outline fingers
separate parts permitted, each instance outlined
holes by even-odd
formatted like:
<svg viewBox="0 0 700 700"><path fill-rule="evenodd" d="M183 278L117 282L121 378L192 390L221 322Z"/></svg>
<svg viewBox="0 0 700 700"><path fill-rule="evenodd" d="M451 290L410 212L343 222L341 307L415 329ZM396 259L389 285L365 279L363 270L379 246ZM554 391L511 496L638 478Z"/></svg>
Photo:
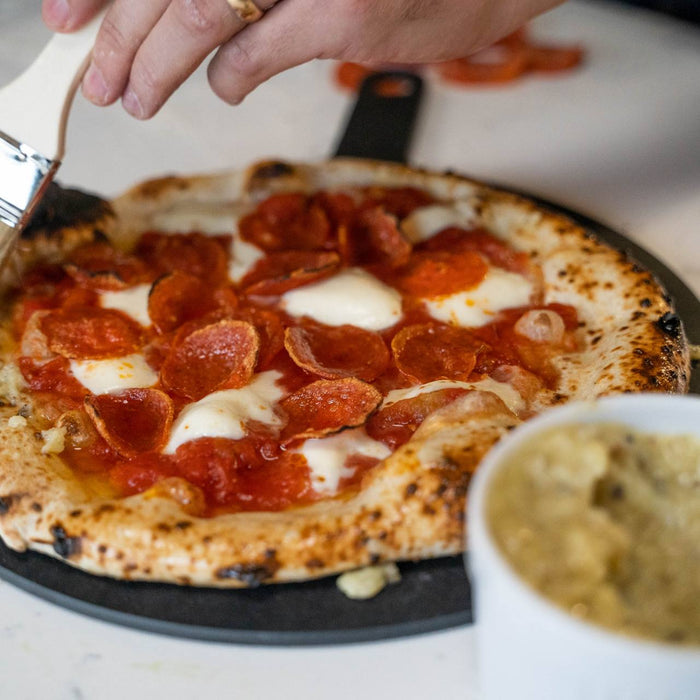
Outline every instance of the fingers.
<svg viewBox="0 0 700 700"><path fill-rule="evenodd" d="M79 28L92 18L106 4L107 0L43 0L42 7L42 17L45 23L51 30L59 32L68 32Z"/></svg>
<svg viewBox="0 0 700 700"><path fill-rule="evenodd" d="M244 26L224 0L173 0L139 48L133 60L128 82L123 97L123 104L126 110L137 118L144 119L153 116L172 93L198 66L210 52Z"/></svg>
<svg viewBox="0 0 700 700"><path fill-rule="evenodd" d="M237 104L257 86L271 77L287 69L324 55L328 48L325 44L326 38L334 34L319 31L319 17L306 12L297 0L283 0L266 14L263 20L246 28L244 32L237 34L218 50L208 67L208 78L213 91L222 99L231 104Z"/></svg>
<svg viewBox="0 0 700 700"><path fill-rule="evenodd" d="M141 45L165 11L170 0L150 0L146 2L139 0L117 0L108 11L104 19L96 40L91 63L84 77L82 88L84 96L97 105L108 105L117 100L124 92L128 83L133 61Z"/></svg>

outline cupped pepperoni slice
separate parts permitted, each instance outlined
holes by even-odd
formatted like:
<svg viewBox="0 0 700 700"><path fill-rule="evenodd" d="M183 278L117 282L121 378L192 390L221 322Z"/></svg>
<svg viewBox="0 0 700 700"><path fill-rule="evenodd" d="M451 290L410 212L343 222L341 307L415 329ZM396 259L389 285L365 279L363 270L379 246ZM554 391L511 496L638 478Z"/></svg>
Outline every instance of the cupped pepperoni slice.
<svg viewBox="0 0 700 700"><path fill-rule="evenodd" d="M393 450L406 443L428 416L468 393L469 389L457 388L451 388L424 393L398 401L380 409L369 418L366 425L366 432L372 438L385 444Z"/></svg>
<svg viewBox="0 0 700 700"><path fill-rule="evenodd" d="M283 399L279 404L287 416L288 422L281 435L282 441L286 443L296 439L318 437L337 432L345 428L360 426L381 402L381 395L374 387L358 379L346 378L335 380L319 380L305 386Z"/></svg>
<svg viewBox="0 0 700 700"><path fill-rule="evenodd" d="M488 264L482 254L469 250L447 251L438 250L414 253L408 263L400 272L397 285L406 293L419 298L432 298L456 293L474 288L483 280L488 270Z"/></svg>
<svg viewBox="0 0 700 700"><path fill-rule="evenodd" d="M498 84L512 81L521 76L529 68L529 52L527 46L521 45L495 44L468 57L455 59L436 64L435 68L441 77L448 82L464 83Z"/></svg>
<svg viewBox="0 0 700 700"><path fill-rule="evenodd" d="M145 260L151 270L155 270L157 274L164 274L177 270L205 280L210 286L217 286L226 281L228 273L228 247L230 243L229 237L222 237L207 236L200 233L178 234L166 234L147 231L141 238L135 252Z"/></svg>
<svg viewBox="0 0 700 700"><path fill-rule="evenodd" d="M398 267L407 263L411 254L412 246L399 229L397 217L387 211L382 207L375 207L363 212L359 218L359 223L366 231L375 260L373 261L393 267Z"/></svg>
<svg viewBox="0 0 700 700"><path fill-rule="evenodd" d="M359 211L353 224L346 223L340 226L338 232L338 247L346 264L379 264L394 268L405 265L408 261L413 247L399 229L397 217L379 205Z"/></svg>
<svg viewBox="0 0 700 700"><path fill-rule="evenodd" d="M49 349L53 352L71 359L100 359L123 356L136 351L140 345L142 330L139 324L118 310L86 306L77 306L49 311L41 320L40 327L47 339Z"/></svg>
<svg viewBox="0 0 700 700"><path fill-rule="evenodd" d="M336 65L335 72L335 82L341 87L353 91L358 91L365 78L374 73L372 69L357 63L347 62L341 62Z"/></svg>
<svg viewBox="0 0 700 700"><path fill-rule="evenodd" d="M224 320L206 326L191 333L172 349L161 366L160 377L165 387L180 395L197 400L216 390L226 388L238 388L247 384L252 377L260 345L259 336L253 325L244 321Z"/></svg>
<svg viewBox="0 0 700 700"><path fill-rule="evenodd" d="M271 309L263 309L256 307L242 307L235 312L234 317L239 320L248 322L254 326L260 338L260 346L256 368L259 371L267 369L270 363L284 347L284 327L279 315Z"/></svg>
<svg viewBox="0 0 700 700"><path fill-rule="evenodd" d="M330 221L323 208L306 195L299 193L284 193L273 195L260 203L255 211L241 219L239 227L242 238L267 251L292 250L310 250L322 248L326 245L331 233Z"/></svg>
<svg viewBox="0 0 700 700"><path fill-rule="evenodd" d="M419 251L443 252L468 251L480 253L492 264L512 272L527 274L533 266L529 255L525 252L517 251L495 236L484 229L465 229L457 227L449 227L416 246Z"/></svg>
<svg viewBox="0 0 700 700"><path fill-rule="evenodd" d="M211 287L199 278L184 272L177 270L159 278L153 285L150 291L148 299L148 313L154 326L159 333L166 333L176 329L186 322L202 316L214 309L216 305L212 294Z"/></svg>
<svg viewBox="0 0 700 700"><path fill-rule="evenodd" d="M85 398L84 407L99 433L110 446L122 456L129 457L143 453L156 451L162 448L167 440L174 413L172 401L164 392L149 388L134 388L111 394L91 395Z"/></svg>
<svg viewBox="0 0 700 700"><path fill-rule="evenodd" d="M296 365L304 370L328 379L347 377L354 377L369 382L377 378L386 368L391 357L382 337L377 333L349 325L335 327L323 326L319 324L309 324L304 326L288 327L285 333L285 348Z"/></svg>
<svg viewBox="0 0 700 700"><path fill-rule="evenodd" d="M478 354L488 348L486 343L473 335L468 329L434 324L418 324L401 329L392 341L392 350L397 368L410 378L422 383L443 379L466 381L475 367Z"/></svg>
<svg viewBox="0 0 700 700"><path fill-rule="evenodd" d="M268 254L265 258L258 262L242 281L241 285L249 295L280 295L287 291L323 278L333 273L338 267L341 259L337 253L328 251L282 251Z"/></svg>
<svg viewBox="0 0 700 700"><path fill-rule="evenodd" d="M585 53L584 49L579 46L550 46L539 44L533 44L528 47L529 68L534 71L547 72L555 72L569 70L579 65L583 60Z"/></svg>
<svg viewBox="0 0 700 700"><path fill-rule="evenodd" d="M66 271L78 284L99 290L114 291L138 284L148 282L153 278L144 262L137 257L118 250L106 242L95 242L81 246L70 253L69 259L64 266Z"/></svg>
<svg viewBox="0 0 700 700"><path fill-rule="evenodd" d="M416 187L393 187L373 186L366 189L365 194L366 198L362 208L369 208L380 206L386 211L401 219L406 217L418 208L435 203L436 199L427 191Z"/></svg>

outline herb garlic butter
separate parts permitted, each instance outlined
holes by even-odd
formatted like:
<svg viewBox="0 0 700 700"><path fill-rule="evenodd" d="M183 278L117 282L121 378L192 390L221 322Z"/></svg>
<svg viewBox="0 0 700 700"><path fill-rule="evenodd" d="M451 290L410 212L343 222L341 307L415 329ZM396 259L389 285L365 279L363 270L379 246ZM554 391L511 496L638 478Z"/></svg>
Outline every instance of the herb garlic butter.
<svg viewBox="0 0 700 700"><path fill-rule="evenodd" d="M510 457L494 475L487 498L487 520L498 546L517 572L537 590L575 616L627 634L682 644L700 644L700 440L687 436L649 435L618 425L563 425L536 436Z"/></svg>

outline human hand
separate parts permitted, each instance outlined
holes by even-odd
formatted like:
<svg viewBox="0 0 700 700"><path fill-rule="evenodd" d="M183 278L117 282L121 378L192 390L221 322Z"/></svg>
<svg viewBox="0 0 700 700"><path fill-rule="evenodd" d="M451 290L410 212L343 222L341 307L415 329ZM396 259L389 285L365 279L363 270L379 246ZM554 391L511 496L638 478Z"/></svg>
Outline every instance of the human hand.
<svg viewBox="0 0 700 700"><path fill-rule="evenodd" d="M83 82L83 94L96 105L110 105L120 98L125 109L136 118L149 119L214 49L218 49L208 67L208 79L214 92L225 101L235 105L265 80L289 68L317 58L367 63L426 63L461 57L488 45L522 25L531 18L564 0L280 0L256 0L256 4L264 13L259 21L244 21L233 8L250 4L249 0L114 0L106 15L95 44L92 61ZM42 12L45 23L54 31L72 31L84 25L108 0L43 0Z"/></svg>

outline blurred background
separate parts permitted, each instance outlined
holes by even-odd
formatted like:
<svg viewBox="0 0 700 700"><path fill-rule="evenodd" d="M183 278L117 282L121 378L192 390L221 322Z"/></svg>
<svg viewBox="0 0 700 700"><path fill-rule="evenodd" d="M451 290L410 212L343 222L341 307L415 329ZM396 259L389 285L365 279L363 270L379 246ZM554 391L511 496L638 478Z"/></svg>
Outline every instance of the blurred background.
<svg viewBox="0 0 700 700"><path fill-rule="evenodd" d="M618 1L651 9L666 13L677 17L683 19L700 24L700 0L618 0Z"/></svg>

